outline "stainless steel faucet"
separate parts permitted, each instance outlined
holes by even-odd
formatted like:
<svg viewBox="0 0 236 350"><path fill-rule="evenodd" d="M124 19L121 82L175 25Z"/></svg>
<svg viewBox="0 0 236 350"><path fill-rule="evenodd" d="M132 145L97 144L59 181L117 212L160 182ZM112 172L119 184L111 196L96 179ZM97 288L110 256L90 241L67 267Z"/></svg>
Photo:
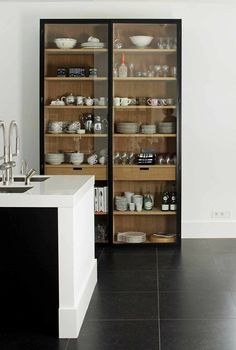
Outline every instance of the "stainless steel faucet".
<svg viewBox="0 0 236 350"><path fill-rule="evenodd" d="M27 173L25 177L25 185L30 185L30 180L32 177L36 172L36 170L34 169L30 169Z"/></svg>
<svg viewBox="0 0 236 350"><path fill-rule="evenodd" d="M12 120L10 124L9 129L8 141L7 143L6 130L5 123L4 121L0 121L0 128L2 129L3 137L3 154L0 158L4 160L4 162L0 165L0 169L2 172L2 177L3 185L7 185L12 182L13 182L13 174L12 170L15 165L16 165L15 161L13 161L13 157L16 157L19 153L19 141L18 128L17 124L15 120ZM15 151L13 154L12 147L12 137L13 131L15 128Z"/></svg>

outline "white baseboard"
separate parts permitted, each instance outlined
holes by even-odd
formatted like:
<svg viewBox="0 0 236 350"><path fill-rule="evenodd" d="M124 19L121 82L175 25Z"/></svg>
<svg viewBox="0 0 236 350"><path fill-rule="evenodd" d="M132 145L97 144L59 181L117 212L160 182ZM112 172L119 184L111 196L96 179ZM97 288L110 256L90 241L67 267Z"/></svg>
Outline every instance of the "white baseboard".
<svg viewBox="0 0 236 350"><path fill-rule="evenodd" d="M222 221L183 221L182 224L182 238L236 238L236 221L226 221L220 220Z"/></svg>
<svg viewBox="0 0 236 350"><path fill-rule="evenodd" d="M97 260L94 258L87 280L82 288L81 287L80 296L77 305L73 308L59 308L59 338L77 338L79 334L86 312L95 287L97 282Z"/></svg>

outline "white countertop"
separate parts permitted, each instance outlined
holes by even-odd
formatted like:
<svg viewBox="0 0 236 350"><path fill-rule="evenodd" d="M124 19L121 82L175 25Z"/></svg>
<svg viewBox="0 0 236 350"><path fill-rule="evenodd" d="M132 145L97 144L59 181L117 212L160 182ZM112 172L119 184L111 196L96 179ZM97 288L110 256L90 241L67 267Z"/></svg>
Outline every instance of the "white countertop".
<svg viewBox="0 0 236 350"><path fill-rule="evenodd" d="M0 188L11 187L33 187L23 193L0 193L0 207L74 207L81 196L83 196L87 189L94 186L95 176L71 175L51 175L46 177L50 177L46 180L41 182L31 182L29 186L25 186L23 182L15 182L9 186L5 186L0 182ZM39 175L35 176L39 178Z"/></svg>

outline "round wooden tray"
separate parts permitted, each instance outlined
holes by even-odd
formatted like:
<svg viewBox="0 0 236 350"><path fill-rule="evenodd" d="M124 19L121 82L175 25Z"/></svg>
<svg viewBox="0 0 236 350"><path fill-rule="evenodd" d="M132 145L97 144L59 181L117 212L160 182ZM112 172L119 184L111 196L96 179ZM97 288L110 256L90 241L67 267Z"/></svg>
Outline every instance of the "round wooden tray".
<svg viewBox="0 0 236 350"><path fill-rule="evenodd" d="M150 234L152 235L148 236L149 241L153 243L175 243L176 241L176 236L170 237L165 237L155 236L154 234Z"/></svg>

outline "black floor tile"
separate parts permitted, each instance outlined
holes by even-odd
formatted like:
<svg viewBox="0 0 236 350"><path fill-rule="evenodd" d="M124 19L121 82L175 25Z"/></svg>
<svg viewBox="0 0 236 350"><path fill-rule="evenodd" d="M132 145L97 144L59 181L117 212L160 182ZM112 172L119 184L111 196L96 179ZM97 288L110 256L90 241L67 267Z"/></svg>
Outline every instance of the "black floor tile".
<svg viewBox="0 0 236 350"><path fill-rule="evenodd" d="M130 244L132 245L120 245L109 247L104 247L104 253L121 254L130 254L128 253L135 254L156 254L157 248L156 246L152 246L134 245Z"/></svg>
<svg viewBox="0 0 236 350"><path fill-rule="evenodd" d="M229 253L218 253L213 255L213 256L217 269L221 271L231 271L235 273L236 271L236 249L235 252Z"/></svg>
<svg viewBox="0 0 236 350"><path fill-rule="evenodd" d="M174 252L170 253L160 252L158 250L158 269L178 269L193 270L191 269L198 270L210 270L217 269L215 262L214 257L210 255L203 255L193 254L187 253L189 254L184 254L180 252Z"/></svg>
<svg viewBox="0 0 236 350"><path fill-rule="evenodd" d="M158 325L157 321L147 321L144 320L140 321L89 321L85 322L80 332L79 339L75 340L71 339L66 350L158 350Z"/></svg>
<svg viewBox="0 0 236 350"><path fill-rule="evenodd" d="M167 253L174 252L180 252L180 250L182 254L209 254L210 251L207 239L182 239L181 246L179 247L168 247L168 244L166 247L160 246L158 248L158 252Z"/></svg>
<svg viewBox="0 0 236 350"><path fill-rule="evenodd" d="M236 253L236 239L232 239L230 238L228 239L207 239L207 244L211 253Z"/></svg>
<svg viewBox="0 0 236 350"><path fill-rule="evenodd" d="M230 319L231 320L223 319L220 320L185 320L171 321L167 320L161 321L160 327L161 329L161 349L164 350L236 350L236 320Z"/></svg>
<svg viewBox="0 0 236 350"><path fill-rule="evenodd" d="M157 291L157 272L154 270L147 270L143 271L133 270L129 270L127 266L127 271L121 271L117 270L111 271L103 269L98 269L98 286L99 290L104 291Z"/></svg>
<svg viewBox="0 0 236 350"><path fill-rule="evenodd" d="M103 320L110 319L114 319L118 320L125 319L158 319L157 292L100 292L96 290L92 298L86 315L86 319L91 320L95 320L99 319Z"/></svg>
<svg viewBox="0 0 236 350"><path fill-rule="evenodd" d="M8 332L9 333L0 333L0 349L3 350L66 350L66 346L68 345L68 339L58 339L55 337L48 336L40 334L34 333L17 332L12 333Z"/></svg>
<svg viewBox="0 0 236 350"><path fill-rule="evenodd" d="M124 254L118 253L103 253L99 261L99 269L116 270L150 270L155 269L155 271L157 267L156 264L156 253L146 251L148 252L144 253L140 253L138 254L134 252L132 253L122 253Z"/></svg>
<svg viewBox="0 0 236 350"><path fill-rule="evenodd" d="M198 270L181 269L177 270L158 270L159 287L159 291L206 291L211 292L212 290L219 291L231 291L229 284L225 285L225 277L220 274L217 270Z"/></svg>
<svg viewBox="0 0 236 350"><path fill-rule="evenodd" d="M159 295L160 319L209 319L232 318L236 318L236 305L230 292L217 292L213 291L209 292L203 292L198 291L194 292L160 292Z"/></svg>

